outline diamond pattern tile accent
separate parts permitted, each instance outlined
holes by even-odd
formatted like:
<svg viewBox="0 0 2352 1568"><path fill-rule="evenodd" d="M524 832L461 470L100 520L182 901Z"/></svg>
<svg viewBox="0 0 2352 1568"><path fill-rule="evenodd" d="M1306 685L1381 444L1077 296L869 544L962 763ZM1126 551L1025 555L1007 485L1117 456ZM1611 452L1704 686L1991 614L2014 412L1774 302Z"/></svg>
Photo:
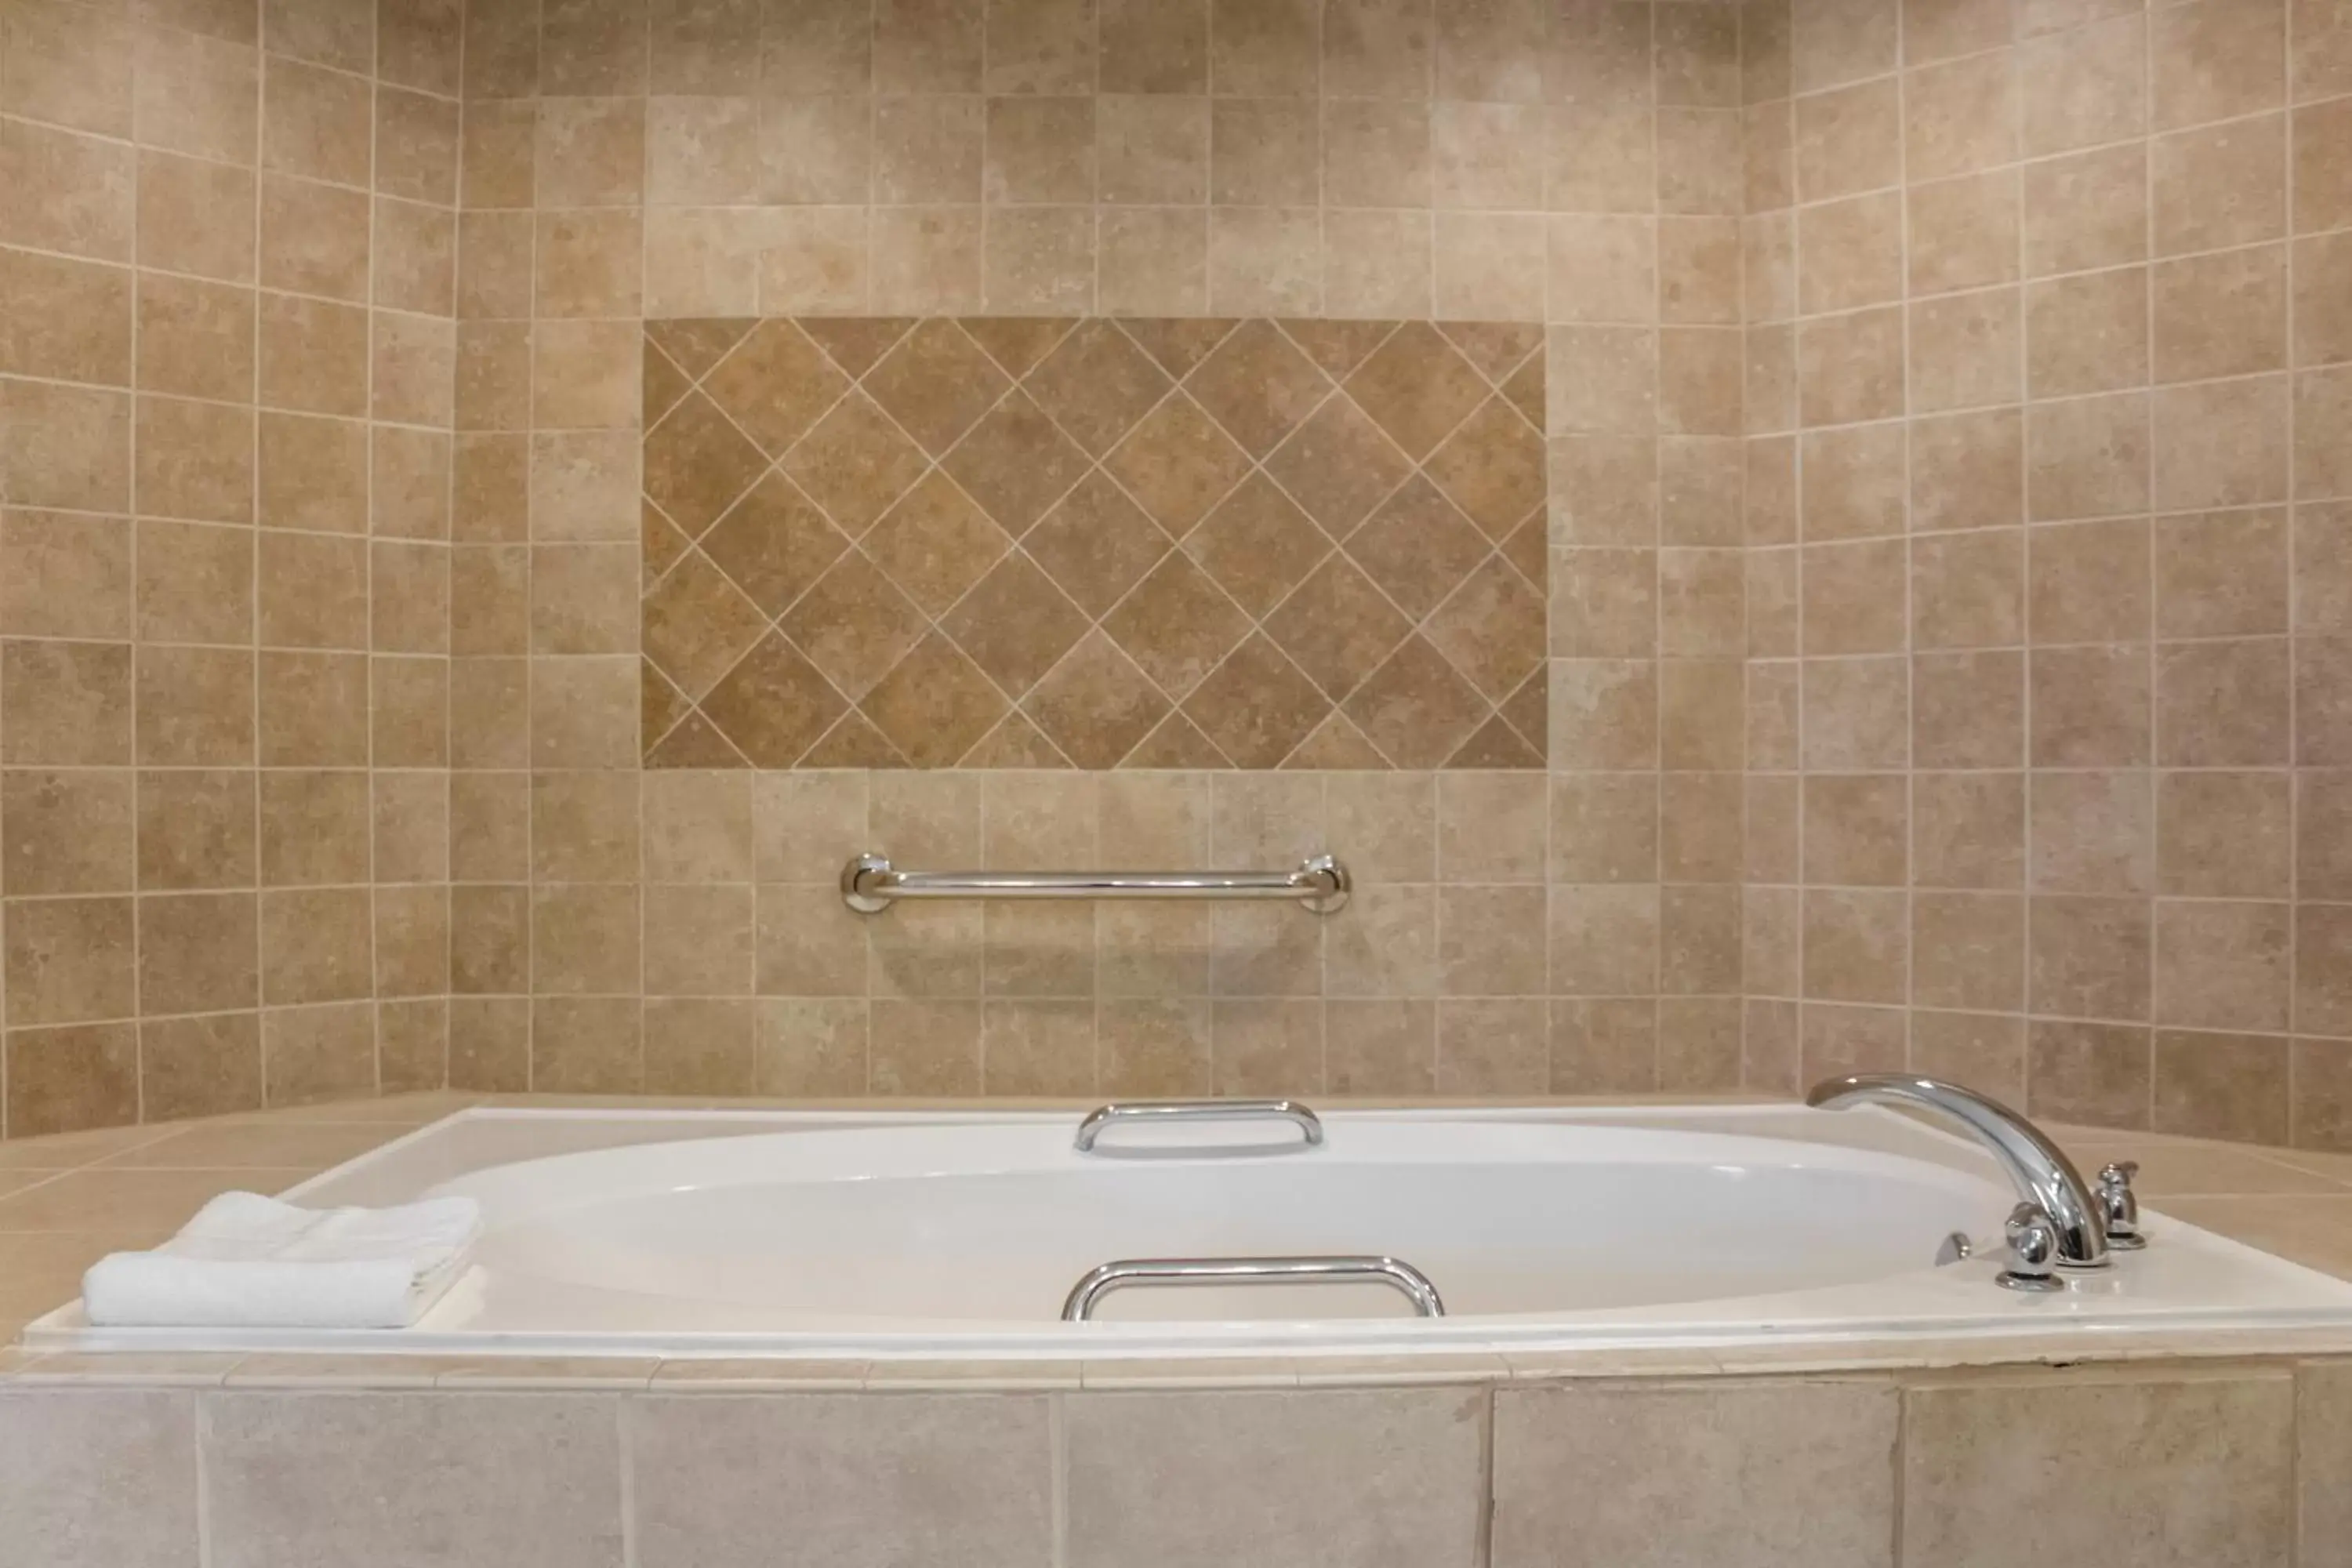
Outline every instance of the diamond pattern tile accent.
<svg viewBox="0 0 2352 1568"><path fill-rule="evenodd" d="M1024 546L1043 569L1091 616L1104 616L1171 548L1169 537L1099 468L1082 480L1027 536Z"/></svg>
<svg viewBox="0 0 2352 1568"><path fill-rule="evenodd" d="M1314 414L1266 460L1265 469L1333 539L1344 539L1384 499L1412 472L1412 466L1350 398L1335 395Z"/></svg>
<svg viewBox="0 0 2352 1568"><path fill-rule="evenodd" d="M1151 411L1106 459L1105 467L1171 535L1181 536L1252 470L1249 458L1190 397L1179 394Z"/></svg>
<svg viewBox="0 0 2352 1568"><path fill-rule="evenodd" d="M648 590L679 561L691 547L691 543L650 501L641 504L641 558L645 588Z"/></svg>
<svg viewBox="0 0 2352 1568"><path fill-rule="evenodd" d="M775 318L760 323L706 378L703 384L714 402L772 458L782 457L848 389L850 382L792 321Z"/></svg>
<svg viewBox="0 0 2352 1568"><path fill-rule="evenodd" d="M1397 328L1394 322L1369 321L1298 321L1284 322L1284 333L1301 348L1312 361L1335 379L1344 379Z"/></svg>
<svg viewBox="0 0 2352 1568"><path fill-rule="evenodd" d="M798 325L845 373L853 377L863 377L885 353L919 323L912 318L800 318Z"/></svg>
<svg viewBox="0 0 2352 1568"><path fill-rule="evenodd" d="M1096 319L1081 324L1024 382L1031 395L1055 421L1093 456L1100 458L1167 394L1172 384L1149 356L1112 322Z"/></svg>
<svg viewBox="0 0 2352 1568"><path fill-rule="evenodd" d="M1389 338L1347 381L1348 393L1414 461L1423 460L1485 397L1488 384L1467 361L1429 323L1408 322Z"/></svg>
<svg viewBox="0 0 2352 1568"><path fill-rule="evenodd" d="M842 768L882 768L903 769L909 765L904 756L862 713L854 710L843 715L803 757L801 765L812 769Z"/></svg>
<svg viewBox="0 0 2352 1568"><path fill-rule="evenodd" d="M1542 661L1546 652L1546 605L1517 570L1496 556L1489 558L1427 621L1428 639L1492 701L1500 702Z"/></svg>
<svg viewBox="0 0 2352 1568"><path fill-rule="evenodd" d="M1275 769L1329 712L1328 704L1309 679L1261 632L1244 643L1188 698L1183 710L1211 742L1243 769Z"/></svg>
<svg viewBox="0 0 2352 1568"><path fill-rule="evenodd" d="M658 422L692 389L693 378L678 368L664 353L649 344L642 358L642 384L641 408L644 424L648 426Z"/></svg>
<svg viewBox="0 0 2352 1568"><path fill-rule="evenodd" d="M649 321L646 332L651 343L693 380L704 375L758 323L752 320L684 318Z"/></svg>
<svg viewBox="0 0 2352 1568"><path fill-rule="evenodd" d="M700 698L768 630L768 619L705 555L692 552L643 600L642 645L646 658L689 698Z"/></svg>
<svg viewBox="0 0 2352 1568"><path fill-rule="evenodd" d="M864 545L877 565L930 616L944 615L1011 547L1012 541L942 472L935 468L898 503L866 537Z"/></svg>
<svg viewBox="0 0 2352 1568"><path fill-rule="evenodd" d="M918 768L954 765L1004 714L1007 703L975 663L936 630L894 668L866 697L862 710L891 744Z"/></svg>
<svg viewBox="0 0 2352 1568"><path fill-rule="evenodd" d="M1481 721L1477 693L1426 639L1416 633L1348 700L1343 710L1357 722L1368 740L1398 768L1426 769L1441 766Z"/></svg>
<svg viewBox="0 0 2352 1568"><path fill-rule="evenodd" d="M1547 493L1546 453L1540 434L1500 395L1491 398L1457 428L1430 458L1424 471L1491 539L1503 540L1544 504Z"/></svg>
<svg viewBox="0 0 2352 1568"><path fill-rule="evenodd" d="M1438 331L1489 380L1501 384L1540 349L1544 341L1543 328L1531 324L1487 322L1451 322L1438 324Z"/></svg>
<svg viewBox="0 0 2352 1568"><path fill-rule="evenodd" d="M1325 399L1331 384L1271 321L1254 321L1243 323L1188 377L1187 385L1196 401L1253 457L1263 458Z"/></svg>
<svg viewBox="0 0 2352 1568"><path fill-rule="evenodd" d="M1412 629L1412 624L1360 569L1344 556L1335 555L1324 563L1266 621L1267 629L1283 650L1335 701L1342 700L1377 668Z"/></svg>
<svg viewBox="0 0 2352 1568"><path fill-rule="evenodd" d="M903 340L865 377L863 385L870 396L934 457L946 453L1010 387L1011 383L961 326L936 318L922 323Z"/></svg>
<svg viewBox="0 0 2352 1568"><path fill-rule="evenodd" d="M1023 377L1073 329L1069 319L1027 317L960 318L958 323L1009 375Z"/></svg>
<svg viewBox="0 0 2352 1568"><path fill-rule="evenodd" d="M925 616L864 554L851 550L778 622L778 626L843 693L854 699L866 692L929 629Z"/></svg>
<svg viewBox="0 0 2352 1568"><path fill-rule="evenodd" d="M1080 769L1111 769L1144 738L1171 708L1167 697L1107 636L1094 631L1037 685L1024 700L1024 708L1049 739Z"/></svg>
<svg viewBox="0 0 2352 1568"><path fill-rule="evenodd" d="M1229 769L1234 765L1181 711L1171 714L1119 764L1122 768L1188 770Z"/></svg>
<svg viewBox="0 0 2352 1568"><path fill-rule="evenodd" d="M1026 395L1017 392L995 406L945 461L946 470L998 523L1017 537L1025 532L1090 467L1085 454Z"/></svg>
<svg viewBox="0 0 2352 1568"><path fill-rule="evenodd" d="M1187 552L1244 609L1256 617L1265 616L1317 565L1330 548L1330 541L1277 486L1260 473L1243 482L1184 542Z"/></svg>
<svg viewBox="0 0 2352 1568"><path fill-rule="evenodd" d="M683 721L668 731L648 755L648 761L653 766L694 769L740 768L749 765L740 752L700 712L689 712Z"/></svg>
<svg viewBox="0 0 2352 1568"><path fill-rule="evenodd" d="M1254 622L1190 559L1180 553L1168 555L1104 621L1104 627L1166 692L1179 700L1190 692L1253 627Z"/></svg>
<svg viewBox="0 0 2352 1568"><path fill-rule="evenodd" d="M1010 713L961 759L962 766L992 769L1060 770L1071 767L1070 760L1024 715L1017 710Z"/></svg>
<svg viewBox="0 0 2352 1568"><path fill-rule="evenodd" d="M1188 375L1240 324L1233 319L1129 319L1118 321L1118 326L1171 376L1181 378Z"/></svg>
<svg viewBox="0 0 2352 1568"><path fill-rule="evenodd" d="M940 625L1003 691L1024 693L1087 632L1089 619L1028 556L1015 552L991 571Z"/></svg>
<svg viewBox="0 0 2352 1568"><path fill-rule="evenodd" d="M860 534L923 475L927 466L920 450L867 396L856 392L845 397L783 459L783 469L836 525L854 536Z"/></svg>
<svg viewBox="0 0 2352 1568"><path fill-rule="evenodd" d="M692 702L672 684L650 660L640 659L641 728L644 746L648 750L692 710Z"/></svg>
<svg viewBox="0 0 2352 1568"><path fill-rule="evenodd" d="M691 538L698 538L750 487L768 465L759 448L703 395L692 392L644 437L644 494Z"/></svg>
<svg viewBox="0 0 2352 1568"><path fill-rule="evenodd" d="M849 546L848 542L802 491L781 474L770 473L703 538L704 552L771 618L784 613Z"/></svg>
<svg viewBox="0 0 2352 1568"><path fill-rule="evenodd" d="M1347 542L1348 552L1402 609L1413 616L1425 616L1486 556L1488 546L1482 533L1425 478L1417 474L1398 489Z"/></svg>
<svg viewBox="0 0 2352 1568"><path fill-rule="evenodd" d="M1319 769L1354 771L1380 771L1389 767L1388 762L1344 713L1335 711L1281 764L1285 770Z"/></svg>
<svg viewBox="0 0 2352 1568"><path fill-rule="evenodd" d="M771 318L649 321L645 362L643 757L650 767L1335 768L1542 767L1548 703L1542 331L1498 323L1031 318Z"/></svg>
<svg viewBox="0 0 2352 1568"><path fill-rule="evenodd" d="M812 662L779 633L771 632L700 700L700 710L756 768L790 769L847 708L846 702Z"/></svg>

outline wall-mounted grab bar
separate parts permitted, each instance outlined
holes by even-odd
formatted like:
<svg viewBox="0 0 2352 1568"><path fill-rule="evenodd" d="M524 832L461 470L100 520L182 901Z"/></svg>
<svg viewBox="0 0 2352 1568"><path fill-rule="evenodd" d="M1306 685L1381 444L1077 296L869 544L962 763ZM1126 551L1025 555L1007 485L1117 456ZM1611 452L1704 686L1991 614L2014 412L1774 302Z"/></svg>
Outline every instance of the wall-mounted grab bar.
<svg viewBox="0 0 2352 1568"><path fill-rule="evenodd" d="M1346 905L1353 884L1345 867L1330 855L1314 856L1288 872L1230 871L1170 872L1148 871L1045 872L992 871L912 872L898 870L885 856L870 853L851 859L841 875L841 889L847 907L861 913L879 913L898 899L1102 899L1275 900L1296 901L1318 915L1334 913Z"/></svg>
<svg viewBox="0 0 2352 1568"><path fill-rule="evenodd" d="M1202 1100L1139 1101L1108 1103L1090 1113L1081 1121L1073 1142L1076 1152L1092 1152L1102 1131L1114 1121L1285 1121L1298 1126L1306 1146L1321 1145L1324 1136L1321 1120L1311 1109L1290 1100Z"/></svg>
<svg viewBox="0 0 2352 1568"><path fill-rule="evenodd" d="M1106 1263L1084 1275L1066 1298L1062 1315L1064 1321L1087 1322L1099 1299L1116 1290L1137 1286L1190 1286L1381 1283L1400 1291L1411 1300L1417 1317L1444 1317L1444 1306L1433 1282L1420 1269L1393 1258L1368 1256L1129 1259Z"/></svg>

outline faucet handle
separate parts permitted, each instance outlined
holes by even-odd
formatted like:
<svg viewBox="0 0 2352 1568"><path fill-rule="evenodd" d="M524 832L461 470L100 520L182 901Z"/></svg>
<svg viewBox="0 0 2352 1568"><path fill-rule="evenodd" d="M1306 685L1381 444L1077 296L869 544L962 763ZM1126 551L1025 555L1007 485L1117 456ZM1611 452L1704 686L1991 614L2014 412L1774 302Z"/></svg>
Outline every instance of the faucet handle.
<svg viewBox="0 0 2352 1568"><path fill-rule="evenodd" d="M2011 1255L2011 1265L1996 1276L1996 1282L2004 1288L2023 1292L2042 1293L2063 1290L2065 1285L2054 1276L2059 1238L2055 1223L2039 1205L2022 1201L2014 1207L2006 1222L2005 1233Z"/></svg>
<svg viewBox="0 0 2352 1568"><path fill-rule="evenodd" d="M2097 1194L2107 1244L2112 1249L2133 1250L2144 1248L2147 1240L2138 1228L2138 1207L2132 1184L2140 1168L2137 1161L2126 1161L2106 1163L2098 1175Z"/></svg>

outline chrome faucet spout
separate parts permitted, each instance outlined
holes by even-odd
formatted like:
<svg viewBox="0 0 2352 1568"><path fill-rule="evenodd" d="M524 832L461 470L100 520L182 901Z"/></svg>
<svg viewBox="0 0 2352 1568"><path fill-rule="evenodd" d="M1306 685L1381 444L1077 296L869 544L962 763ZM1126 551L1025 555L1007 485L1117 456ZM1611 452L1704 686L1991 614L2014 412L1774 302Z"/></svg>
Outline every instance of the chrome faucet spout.
<svg viewBox="0 0 2352 1568"><path fill-rule="evenodd" d="M2110 1265L2105 1222L2087 1184L2063 1151L2022 1116L1992 1100L1963 1087L1930 1078L1907 1075L1864 1075L1828 1079L1813 1087L1806 1098L1809 1107L1835 1110L1875 1102L1927 1110L1958 1124L1980 1141L2011 1181L2021 1197L2045 1213L2056 1233L2056 1266L2066 1270L2096 1269Z"/></svg>

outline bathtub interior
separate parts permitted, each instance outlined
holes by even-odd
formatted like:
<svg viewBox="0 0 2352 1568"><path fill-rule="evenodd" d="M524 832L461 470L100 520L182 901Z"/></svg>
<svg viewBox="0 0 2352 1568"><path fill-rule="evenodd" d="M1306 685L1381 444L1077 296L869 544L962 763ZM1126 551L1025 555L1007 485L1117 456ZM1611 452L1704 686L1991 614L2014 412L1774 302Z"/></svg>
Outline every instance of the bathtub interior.
<svg viewBox="0 0 2352 1568"><path fill-rule="evenodd" d="M1286 1127L1121 1133L1094 1157L1071 1151L1069 1113L468 1110L302 1184L288 1195L320 1206L466 1192L484 1203L487 1232L468 1278L413 1330L367 1334L93 1330L71 1306L30 1327L28 1344L68 1350L333 1349L577 1354L1073 1357L1815 1341L1839 1343L2054 1330L2099 1337L2173 1329L2352 1328L2352 1286L2153 1213L2154 1245L2053 1298L2023 1297L1992 1284L2009 1185L1975 1145L1891 1111L1703 1105L1333 1112L1324 1147L1302 1151ZM1444 1319L1413 1321L1400 1296L1368 1286L1131 1290L1107 1297L1094 1323L1060 1322L1061 1299L1086 1268L1119 1257L1390 1254L1423 1269L1446 1298ZM1979 1257L1940 1267L1936 1257L1954 1232L1973 1238Z"/></svg>

